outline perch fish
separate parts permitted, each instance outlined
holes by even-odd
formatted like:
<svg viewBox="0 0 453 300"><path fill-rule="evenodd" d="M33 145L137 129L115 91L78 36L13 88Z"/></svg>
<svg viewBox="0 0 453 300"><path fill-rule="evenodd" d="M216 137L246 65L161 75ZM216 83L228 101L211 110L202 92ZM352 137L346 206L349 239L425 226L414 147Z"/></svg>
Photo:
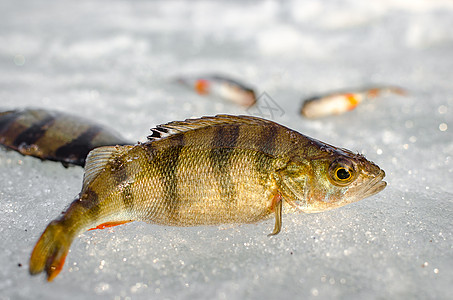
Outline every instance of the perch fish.
<svg viewBox="0 0 453 300"><path fill-rule="evenodd" d="M217 115L219 116L172 122L154 128L147 142L131 146L113 146L96 148L89 153L86 164L82 190L63 215L51 222L39 239L31 255L29 270L32 275L45 271L49 281L55 278L62 268L71 243L77 235L87 230L117 225L132 221L144 221L149 223L176 226L186 226L254 223L274 216L275 224L271 235L279 234L282 224L282 211L320 212L343 206L375 194L385 188L384 171L361 155L323 143L271 121L249 116Z"/></svg>
<svg viewBox="0 0 453 300"><path fill-rule="evenodd" d="M225 100L230 101L245 107L250 107L256 103L256 98L254 90L232 79L216 75L212 75L208 76L202 76L194 78L181 78L176 81L194 89L199 95L209 95L221 98Z"/></svg>
<svg viewBox="0 0 453 300"><path fill-rule="evenodd" d="M369 88L362 91L354 92L338 92L322 96L313 97L305 100L301 109L301 113L304 117L313 119L315 118L319 118L331 115L338 115L354 109L366 99L373 98L385 93L394 93L400 95L406 95L406 91L397 87L377 87L375 88Z"/></svg>
<svg viewBox="0 0 453 300"><path fill-rule="evenodd" d="M37 157L43 160L59 161L66 166L69 164L84 166L86 157L91 149L102 146L133 144L127 141L115 132L95 123L83 118L60 112L50 110L36 109L23 109L0 112L0 144L10 149L16 150L22 154Z"/></svg>

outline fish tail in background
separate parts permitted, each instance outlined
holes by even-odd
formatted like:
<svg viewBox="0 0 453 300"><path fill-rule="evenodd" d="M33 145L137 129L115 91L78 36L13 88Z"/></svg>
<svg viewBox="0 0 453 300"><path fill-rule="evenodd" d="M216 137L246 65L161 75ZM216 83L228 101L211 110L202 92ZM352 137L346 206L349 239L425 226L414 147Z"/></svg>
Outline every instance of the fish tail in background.
<svg viewBox="0 0 453 300"><path fill-rule="evenodd" d="M48 281L52 281L59 273L63 267L67 255L74 236L67 229L63 221L61 220L56 220L51 222L41 236L33 250L30 260L29 267L29 271L31 275L35 275L41 273L42 271L46 271Z"/></svg>
<svg viewBox="0 0 453 300"><path fill-rule="evenodd" d="M389 92L402 96L408 96L409 92L403 88L399 87L392 87L388 88Z"/></svg>
<svg viewBox="0 0 453 300"><path fill-rule="evenodd" d="M92 149L103 146L108 146L132 144L132 142L126 140L113 130L84 118L56 111L40 109L24 109L2 112L0 112L0 144L7 148L15 150L22 154L37 157L43 160L48 160L59 161L65 166L70 164L84 166L86 157Z"/></svg>
<svg viewBox="0 0 453 300"><path fill-rule="evenodd" d="M390 86L391 87L380 87L372 88L366 91L365 93L367 98L374 98L383 94L385 95L391 93L402 96L407 96L408 92L404 89L399 87L393 86L394 87Z"/></svg>

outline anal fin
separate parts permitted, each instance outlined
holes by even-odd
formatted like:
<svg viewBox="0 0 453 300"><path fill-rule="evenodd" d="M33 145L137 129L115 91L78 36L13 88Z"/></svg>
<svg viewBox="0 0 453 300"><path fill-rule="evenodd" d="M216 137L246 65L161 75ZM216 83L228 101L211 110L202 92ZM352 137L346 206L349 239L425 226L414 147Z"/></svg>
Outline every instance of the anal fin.
<svg viewBox="0 0 453 300"><path fill-rule="evenodd" d="M128 221L119 221L109 222L103 223L93 228L88 229L88 231L100 229L103 229L116 226L125 224L126 223L132 222L132 220Z"/></svg>

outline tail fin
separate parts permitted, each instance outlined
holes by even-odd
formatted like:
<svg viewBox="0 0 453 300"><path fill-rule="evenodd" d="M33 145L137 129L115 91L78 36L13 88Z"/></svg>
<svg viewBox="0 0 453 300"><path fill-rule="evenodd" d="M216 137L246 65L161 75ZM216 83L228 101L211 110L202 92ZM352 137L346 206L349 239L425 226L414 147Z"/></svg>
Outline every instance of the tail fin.
<svg viewBox="0 0 453 300"><path fill-rule="evenodd" d="M65 227L61 221L57 220L51 222L43 233L35 246L30 258L29 271L32 276L40 273L45 270L47 274L47 280L50 282L57 276L62 269L72 241L72 236Z"/></svg>

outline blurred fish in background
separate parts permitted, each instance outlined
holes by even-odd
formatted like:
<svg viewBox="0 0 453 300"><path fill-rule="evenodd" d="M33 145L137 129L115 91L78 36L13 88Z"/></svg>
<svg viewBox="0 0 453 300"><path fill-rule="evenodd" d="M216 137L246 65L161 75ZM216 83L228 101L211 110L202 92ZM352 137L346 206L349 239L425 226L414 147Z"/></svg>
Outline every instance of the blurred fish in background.
<svg viewBox="0 0 453 300"><path fill-rule="evenodd" d="M37 157L44 160L60 161L65 167L70 164L84 166L87 155L93 149L102 146L108 146L134 144L128 141L112 130L84 118L56 111L40 109L23 109L0 112L0 144L9 149L16 150L22 154Z"/></svg>
<svg viewBox="0 0 453 300"><path fill-rule="evenodd" d="M319 118L327 116L341 114L354 109L366 99L374 98L378 96L391 93L399 95L407 95L407 93L404 89L397 87L387 87L378 87L368 88L354 92L336 92L324 95L311 97L305 100L300 113L305 117L311 119Z"/></svg>
<svg viewBox="0 0 453 300"><path fill-rule="evenodd" d="M220 98L225 100L230 101L245 107L253 106L256 102L256 96L253 89L233 79L219 75L207 75L205 76L181 77L176 80L177 82L194 90L200 95L206 95Z"/></svg>

